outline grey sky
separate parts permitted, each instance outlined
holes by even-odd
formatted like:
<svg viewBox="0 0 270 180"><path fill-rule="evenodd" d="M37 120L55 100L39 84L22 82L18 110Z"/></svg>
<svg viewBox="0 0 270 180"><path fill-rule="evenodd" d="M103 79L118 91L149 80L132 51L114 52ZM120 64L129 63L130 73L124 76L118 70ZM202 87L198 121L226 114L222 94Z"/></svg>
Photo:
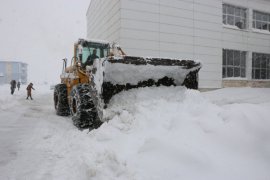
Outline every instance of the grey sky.
<svg viewBox="0 0 270 180"><path fill-rule="evenodd" d="M84 38L86 35L86 13L90 0L9 0L0 0L0 60L11 60L20 61L28 63L28 81L41 82L47 81L50 82L60 82L59 76L61 72L62 64L61 58L67 57L70 61L73 51L73 45L76 40L81 37Z"/></svg>

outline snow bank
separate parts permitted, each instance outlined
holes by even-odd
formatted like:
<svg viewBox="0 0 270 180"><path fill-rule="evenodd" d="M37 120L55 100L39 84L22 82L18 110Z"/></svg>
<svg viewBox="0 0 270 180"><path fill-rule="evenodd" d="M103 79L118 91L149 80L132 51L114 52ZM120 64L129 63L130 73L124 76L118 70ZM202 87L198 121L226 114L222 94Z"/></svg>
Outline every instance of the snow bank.
<svg viewBox="0 0 270 180"><path fill-rule="evenodd" d="M5 106L3 102L9 105L8 109L0 110L0 151L2 155L0 159L0 179L82 179L105 180L109 179L160 180L168 179L173 180L183 179L188 180L198 179L217 180L237 180L241 179L250 180L258 179L263 180L270 179L270 123L269 119L270 97L270 89L248 88L229 88L203 93L181 87L155 87L135 89L117 94L112 98L104 115L108 122L104 123L100 128L92 131L80 131L73 126L70 117L59 117L55 115L52 100L52 91L45 90L40 95L38 90L34 91L34 101L26 101L23 93L6 99L10 90L0 87L1 108Z"/></svg>
<svg viewBox="0 0 270 180"><path fill-rule="evenodd" d="M104 148L114 153L118 161L125 162L126 166L129 170L134 175L134 179L247 179L266 179L270 177L268 170L270 166L270 159L269 155L270 151L270 133L269 129L270 125L268 114L270 103L265 101L261 104L229 104L224 107L213 103L203 96L211 96L213 92L213 99L215 99L215 93L219 94L218 98L224 98L229 97L232 99L236 97L240 98L237 91L229 90L223 90L205 93L207 95L202 94L197 91L190 90L180 87L172 87L168 88L163 87L159 88L145 88L122 93L113 97L107 111L107 119L111 120L94 133L98 144L102 143ZM240 90L243 94L242 99L251 99L255 98L260 94L265 97L262 99L269 99L269 90L257 89L252 92L248 91L249 95L244 92L248 89Z"/></svg>
<svg viewBox="0 0 270 180"><path fill-rule="evenodd" d="M5 110L11 107L18 105L17 101L12 101L11 99L15 99L17 100L18 98L18 96L16 92L15 91L14 96L11 95L10 86L11 85L2 85L0 89L0 96L1 94L0 103L0 110L4 111Z"/></svg>

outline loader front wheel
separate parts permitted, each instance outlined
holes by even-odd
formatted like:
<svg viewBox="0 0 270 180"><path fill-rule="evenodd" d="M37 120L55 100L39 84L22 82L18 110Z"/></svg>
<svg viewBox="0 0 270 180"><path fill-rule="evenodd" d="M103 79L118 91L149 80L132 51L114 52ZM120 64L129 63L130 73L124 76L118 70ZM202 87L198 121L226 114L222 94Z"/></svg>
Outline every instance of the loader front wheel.
<svg viewBox="0 0 270 180"><path fill-rule="evenodd" d="M91 97L89 85L87 84L80 84L78 85L73 87L71 92L70 99L70 110L72 117L73 122L75 126L81 129L88 128L96 128L100 126L101 125L101 121L99 119L96 107L95 106Z"/></svg>
<svg viewBox="0 0 270 180"><path fill-rule="evenodd" d="M64 116L68 116L70 113L67 97L67 89L66 84L59 84L55 86L54 93L54 105L56 112L57 115Z"/></svg>

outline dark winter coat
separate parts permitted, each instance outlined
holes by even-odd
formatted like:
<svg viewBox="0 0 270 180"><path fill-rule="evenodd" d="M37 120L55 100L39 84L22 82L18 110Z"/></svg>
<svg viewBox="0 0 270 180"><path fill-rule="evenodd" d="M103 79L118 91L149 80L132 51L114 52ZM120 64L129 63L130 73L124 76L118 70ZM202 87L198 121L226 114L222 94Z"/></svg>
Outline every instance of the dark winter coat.
<svg viewBox="0 0 270 180"><path fill-rule="evenodd" d="M10 83L12 89L15 89L16 87L16 81L14 80L13 79Z"/></svg>
<svg viewBox="0 0 270 180"><path fill-rule="evenodd" d="M97 58L100 58L95 54L91 54L93 55L88 56L87 60L84 65L85 68L87 65L89 66L93 65L93 61Z"/></svg>
<svg viewBox="0 0 270 180"><path fill-rule="evenodd" d="M20 82L18 82L17 85L18 88L20 88Z"/></svg>
<svg viewBox="0 0 270 180"><path fill-rule="evenodd" d="M35 90L33 87L33 84L31 82L27 87L26 89L27 91L28 96L31 95L31 91L32 89Z"/></svg>

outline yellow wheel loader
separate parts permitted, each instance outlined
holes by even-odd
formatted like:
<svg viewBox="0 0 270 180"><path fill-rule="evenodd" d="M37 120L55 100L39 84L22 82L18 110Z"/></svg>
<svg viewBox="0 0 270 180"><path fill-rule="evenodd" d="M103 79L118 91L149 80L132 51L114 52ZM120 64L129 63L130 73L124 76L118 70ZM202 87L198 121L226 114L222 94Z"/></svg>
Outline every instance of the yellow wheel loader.
<svg viewBox="0 0 270 180"><path fill-rule="evenodd" d="M104 41L99 41L80 39L74 44L74 56L71 61L71 65L67 68L67 59L63 60L63 70L60 76L62 82L56 85L54 91L54 104L57 115L64 116L72 115L73 124L79 128L98 128L103 122L103 113L112 96L124 90L150 86L186 86L187 88L198 89L198 72L201 68L201 64L193 60L184 60L164 58L146 58L126 55L117 44Z"/></svg>

